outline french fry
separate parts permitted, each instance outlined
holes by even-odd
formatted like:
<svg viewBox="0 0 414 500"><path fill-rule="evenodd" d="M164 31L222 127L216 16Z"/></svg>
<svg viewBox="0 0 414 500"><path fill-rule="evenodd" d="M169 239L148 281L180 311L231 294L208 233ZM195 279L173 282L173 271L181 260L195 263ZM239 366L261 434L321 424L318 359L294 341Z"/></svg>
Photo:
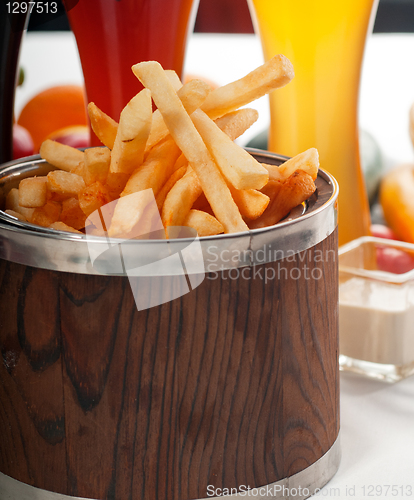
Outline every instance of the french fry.
<svg viewBox="0 0 414 500"><path fill-rule="evenodd" d="M317 149L311 148L291 158L279 166L279 171L284 178L288 178L297 170L301 170L309 174L314 181L317 177L318 173L319 161L319 157Z"/></svg>
<svg viewBox="0 0 414 500"><path fill-rule="evenodd" d="M34 210L33 208L26 208L19 205L19 190L16 188L12 188L9 192L6 197L6 201L5 206L6 210L11 210L20 214L26 218L26 220L30 221L32 217Z"/></svg>
<svg viewBox="0 0 414 500"><path fill-rule="evenodd" d="M209 118L200 108L192 113L191 118L202 138L204 142L226 180L230 183L237 189L260 189L268 182L269 176L268 171L251 155L247 151L240 147Z"/></svg>
<svg viewBox="0 0 414 500"><path fill-rule="evenodd" d="M114 214L107 234L111 237L118 237L132 239L162 228L158 210L152 190L149 189L140 191L122 197L117 201Z"/></svg>
<svg viewBox="0 0 414 500"><path fill-rule="evenodd" d="M104 205L112 201L109 193L108 188L99 181L96 182L84 188L78 195L79 205L83 213L88 216L93 212Z"/></svg>
<svg viewBox="0 0 414 500"><path fill-rule="evenodd" d="M166 179L171 174L175 161L180 153L178 148L172 139L157 144L151 151L143 165L133 173L121 195L121 199L116 206L114 215L109 232L109 236L131 235L137 231L141 234L151 231L151 222L143 219L148 216L147 210L149 202L146 197L134 197L128 196L150 188L154 196L158 193ZM126 201L122 198L128 198Z"/></svg>
<svg viewBox="0 0 414 500"><path fill-rule="evenodd" d="M258 118L258 114L257 110L250 108L244 108L229 113L215 120L216 125L233 141L239 137L247 130L256 122Z"/></svg>
<svg viewBox="0 0 414 500"><path fill-rule="evenodd" d="M21 214L15 211L10 209L6 209L5 212L5 213L21 221L27 222L27 218Z"/></svg>
<svg viewBox="0 0 414 500"><path fill-rule="evenodd" d="M86 216L82 210L81 210L79 201L76 197L72 197L67 199L62 202L62 208L59 219L60 221L65 223L65 224L78 230L83 229L85 226ZM53 220L48 226L54 222Z"/></svg>
<svg viewBox="0 0 414 500"><path fill-rule="evenodd" d="M130 175L126 173L114 172L113 173L109 171L106 181L106 185L108 189L110 195L113 200L117 199L125 188Z"/></svg>
<svg viewBox="0 0 414 500"><path fill-rule="evenodd" d="M162 213L162 209L167 195L172 188L178 180L182 178L185 174L188 166L183 166L173 172L173 173L160 190L156 196L156 201L158 208L159 212Z"/></svg>
<svg viewBox="0 0 414 500"><path fill-rule="evenodd" d="M82 161L73 169L72 169L70 173L72 173L78 175L84 179L85 181L85 165L84 161Z"/></svg>
<svg viewBox="0 0 414 500"><path fill-rule="evenodd" d="M54 229L60 231L65 231L74 233L83 234L82 232L77 230L74 228L69 226L63 222L59 221L57 221L48 226L50 229Z"/></svg>
<svg viewBox="0 0 414 500"><path fill-rule="evenodd" d="M43 207L33 209L33 214L29 220L31 223L39 225L45 227L49 227L50 225L58 220L61 213L61 207L60 203L53 201L49 200Z"/></svg>
<svg viewBox="0 0 414 500"><path fill-rule="evenodd" d="M88 105L87 109L92 129L95 134L102 143L112 151L117 133L118 127L118 123L113 119L107 115L101 110L91 101Z"/></svg>
<svg viewBox="0 0 414 500"><path fill-rule="evenodd" d="M286 179L278 193L269 205L261 217L249 223L250 229L260 228L273 225L288 215L291 210L302 203L309 198L316 188L315 184L311 176L302 170L297 170L287 179Z"/></svg>
<svg viewBox="0 0 414 500"><path fill-rule="evenodd" d="M22 179L22 180L19 184L19 205L23 207L34 208L41 207L46 204L47 198L47 178L44 176L40 177L34 177Z"/></svg>
<svg viewBox="0 0 414 500"><path fill-rule="evenodd" d="M67 145L62 144L47 138L42 144L39 152L41 157L50 164L62 170L69 172L76 168L80 162L82 162L84 158L84 153L77 149Z"/></svg>
<svg viewBox="0 0 414 500"><path fill-rule="evenodd" d="M177 90L177 94L187 112L191 113L201 105L210 91L211 90L207 83L200 80L192 80ZM169 132L167 127L159 110L156 110L153 114L153 118L150 135L147 142L146 151L147 152L157 143L167 136Z"/></svg>
<svg viewBox="0 0 414 500"><path fill-rule="evenodd" d="M294 76L294 71L291 63L284 55L277 55L242 78L236 81L215 89L208 95L201 108L210 118L215 119L220 117L263 96L273 90L284 86L290 82Z"/></svg>
<svg viewBox="0 0 414 500"><path fill-rule="evenodd" d="M187 167L188 165L188 161L184 154L181 154L177 160L174 166L174 171L179 169L182 167Z"/></svg>
<svg viewBox="0 0 414 500"><path fill-rule="evenodd" d="M285 175L283 175L279 168L279 166L275 165L271 165L263 163L262 162L262 166L268 170L269 176L269 182L272 181L282 181L286 179Z"/></svg>
<svg viewBox="0 0 414 500"><path fill-rule="evenodd" d="M166 197L162 211L162 222L168 233L168 226L182 226L186 218L194 203L201 194L202 190L198 177L192 168L188 167L186 174L179 180L173 186Z"/></svg>
<svg viewBox="0 0 414 500"><path fill-rule="evenodd" d="M205 212L197 210L191 209L186 218L184 222L184 226L190 227L196 230L197 234L199 237L216 235L224 232L224 229L222 225L216 218L209 214Z"/></svg>
<svg viewBox="0 0 414 500"><path fill-rule="evenodd" d="M49 191L53 192L65 197L69 197L77 195L81 190L85 188L85 183L82 177L76 174L59 170L55 170L48 173L47 178L47 187Z"/></svg>
<svg viewBox="0 0 414 500"><path fill-rule="evenodd" d="M176 161L180 154L180 150L172 138L169 138L157 144L150 152L144 163L133 172L127 183L125 188L121 194L122 197L142 190L151 188L156 196L158 192L173 172L173 168Z"/></svg>
<svg viewBox="0 0 414 500"><path fill-rule="evenodd" d="M145 196L139 197L129 197L133 194L151 188L154 198L172 173L175 162L181 152L174 141L170 138L156 145L151 151L143 165L141 166L132 174L127 183L116 206L108 234L112 237L120 235L130 234L138 224L142 224L141 218L143 217L148 205L148 201ZM122 201L124 197L128 197L128 201Z"/></svg>
<svg viewBox="0 0 414 500"><path fill-rule="evenodd" d="M176 71L166 69L164 71L167 78L170 82L176 91L178 91L183 85Z"/></svg>
<svg viewBox="0 0 414 500"><path fill-rule="evenodd" d="M160 111L169 130L176 143L189 161L199 180L202 188L213 210L216 217L222 224L226 233L245 231L249 228L243 220L238 209L224 180L190 118L173 88L166 78L161 65L153 61L139 63L133 66L133 71L144 86L150 89L155 103Z"/></svg>
<svg viewBox="0 0 414 500"><path fill-rule="evenodd" d="M256 190L251 189L245 190L239 190L230 185L229 186L230 190L233 198L238 207L240 212L242 216L252 220L256 219L261 216L269 204L270 198L261 192Z"/></svg>
<svg viewBox="0 0 414 500"><path fill-rule="evenodd" d="M83 175L86 185L90 185L98 181L101 183L105 183L109 170L111 158L111 151L107 148L97 147L99 148L89 148L84 151L84 170Z"/></svg>
<svg viewBox="0 0 414 500"><path fill-rule="evenodd" d="M122 111L115 141L111 156L110 173L123 173L130 174L138 166L142 163L146 144L151 129L152 113L152 107L151 94L149 90L144 89L131 99Z"/></svg>
<svg viewBox="0 0 414 500"><path fill-rule="evenodd" d="M260 192L269 197L270 200L273 200L278 194L281 189L283 189L283 185L286 179L282 178L275 180L269 180L269 181L260 191Z"/></svg>

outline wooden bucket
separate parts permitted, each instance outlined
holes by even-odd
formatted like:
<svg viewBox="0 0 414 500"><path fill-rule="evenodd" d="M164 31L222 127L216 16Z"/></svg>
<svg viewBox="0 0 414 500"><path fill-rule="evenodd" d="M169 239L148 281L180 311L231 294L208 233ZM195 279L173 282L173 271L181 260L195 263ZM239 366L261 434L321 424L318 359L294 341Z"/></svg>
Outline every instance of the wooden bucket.
<svg viewBox="0 0 414 500"><path fill-rule="evenodd" d="M198 286L174 299L139 311L134 294L166 297L176 285L174 276L141 279L137 293L126 275L102 275L91 264L86 238L29 227L16 221L0 222L0 342L2 358L0 365L0 497L10 500L61 500L74 497L107 500L180 500L203 499L230 493L236 498L248 495L271 498L307 498L331 478L339 466L339 410L336 182L321 170L317 181L318 191L299 216L270 228L240 235L215 237L201 241L206 273ZM4 193L21 178L44 167L43 162L12 163L4 170L0 185ZM277 164L283 158L270 154L261 154L259 160ZM131 248L139 253L145 242L133 241Z"/></svg>

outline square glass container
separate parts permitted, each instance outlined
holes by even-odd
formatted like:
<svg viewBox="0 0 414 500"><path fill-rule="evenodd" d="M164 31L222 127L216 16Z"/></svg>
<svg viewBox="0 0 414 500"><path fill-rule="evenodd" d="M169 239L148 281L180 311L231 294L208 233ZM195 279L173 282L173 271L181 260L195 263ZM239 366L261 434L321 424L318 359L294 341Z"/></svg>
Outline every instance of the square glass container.
<svg viewBox="0 0 414 500"><path fill-rule="evenodd" d="M389 382L396 382L414 373L414 245L393 240L371 237L362 237L339 248L339 329L340 349L339 364L342 371L350 371Z"/></svg>

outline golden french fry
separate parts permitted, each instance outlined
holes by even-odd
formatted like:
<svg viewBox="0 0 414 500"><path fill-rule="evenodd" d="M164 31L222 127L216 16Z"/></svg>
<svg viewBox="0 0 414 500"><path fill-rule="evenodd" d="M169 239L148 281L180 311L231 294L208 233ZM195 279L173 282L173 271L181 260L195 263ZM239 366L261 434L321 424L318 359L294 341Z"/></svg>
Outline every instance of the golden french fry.
<svg viewBox="0 0 414 500"><path fill-rule="evenodd" d="M319 161L319 157L317 149L311 148L293 157L282 164L278 167L280 172L284 178L288 178L297 170L301 170L309 174L314 181L317 177L318 173Z"/></svg>
<svg viewBox="0 0 414 500"><path fill-rule="evenodd" d="M206 236L210 236L220 234L224 232L224 229L222 225L216 218L209 214L205 212L193 209L191 209L188 214L185 220L183 225L195 229L199 237Z"/></svg>
<svg viewBox="0 0 414 500"><path fill-rule="evenodd" d="M294 208L302 203L309 198L316 188L315 184L311 176L302 170L296 170L289 178L284 181L279 191L261 217L249 223L251 229L264 227L274 225L286 216Z"/></svg>
<svg viewBox="0 0 414 500"><path fill-rule="evenodd" d="M238 110L231 112L215 120L216 125L233 141L239 137L254 124L257 120L259 116L257 110L250 108L243 108Z"/></svg>
<svg viewBox="0 0 414 500"><path fill-rule="evenodd" d="M178 91L183 85L176 71L166 69L164 71L167 78L170 82L176 91Z"/></svg>
<svg viewBox="0 0 414 500"><path fill-rule="evenodd" d="M90 102L87 108L92 130L101 142L107 147L112 150L113 148L118 128L118 123L113 119L107 115L101 110L92 102Z"/></svg>
<svg viewBox="0 0 414 500"><path fill-rule="evenodd" d="M252 220L256 219L261 216L269 204L270 198L266 195L259 191L251 189L245 190L239 190L230 185L229 186L230 190L234 200L237 205L242 216Z"/></svg>
<svg viewBox="0 0 414 500"><path fill-rule="evenodd" d="M146 196L136 197L128 196L135 193L149 189L151 188L154 198L172 173L175 162L180 154L180 150L173 140L169 138L157 144L150 152L144 163L132 174L127 183L125 188L121 194L121 199L116 205L110 228L108 234L113 237L123 235L131 235L139 223L141 235L145 232L143 218L146 213L149 202ZM128 200L120 201L127 196Z"/></svg>
<svg viewBox="0 0 414 500"><path fill-rule="evenodd" d="M286 179L282 178L277 178L279 179L272 179L259 191L270 198L271 202L277 195L282 188L284 183Z"/></svg>
<svg viewBox="0 0 414 500"><path fill-rule="evenodd" d="M39 152L41 157L50 164L62 170L69 172L78 166L79 163L83 161L84 157L84 153L77 149L67 145L62 144L47 138L42 144Z"/></svg>
<svg viewBox="0 0 414 500"><path fill-rule="evenodd" d="M177 94L188 113L191 113L201 105L210 91L211 90L207 83L200 80L192 80L177 90L175 87ZM146 149L147 153L154 145L167 136L169 132L167 127L159 110L156 110L153 114L153 118L150 135L147 142Z"/></svg>
<svg viewBox="0 0 414 500"><path fill-rule="evenodd" d="M4 212L9 215L16 218L21 221L27 222L27 218L18 212L15 211L10 209L6 209Z"/></svg>
<svg viewBox="0 0 414 500"><path fill-rule="evenodd" d="M135 64L132 69L143 85L151 90L152 96L155 103L163 116L166 125L175 141L188 160L199 180L202 188L213 210L216 217L222 224L226 233L245 231L249 228L243 220L223 177L211 157L205 145L176 93L166 77L160 64L154 61Z"/></svg>
<svg viewBox="0 0 414 500"><path fill-rule="evenodd" d="M47 187L50 192L53 192L63 196L69 197L77 195L81 190L85 188L85 183L82 177L76 174L59 170L55 170L48 173L47 178Z"/></svg>
<svg viewBox="0 0 414 500"><path fill-rule="evenodd" d="M124 173L129 174L142 163L146 144L151 129L152 113L152 108L151 93L148 89L144 89L132 98L122 111L115 141L111 156L110 173Z"/></svg>
<svg viewBox="0 0 414 500"><path fill-rule="evenodd" d="M76 197L72 197L67 199L62 202L62 208L59 219L60 221L65 223L65 224L78 230L83 229L85 226L86 216L82 210L81 210L79 201ZM50 226L51 222L48 226Z"/></svg>
<svg viewBox="0 0 414 500"><path fill-rule="evenodd" d="M285 177L279 169L279 166L262 163L262 166L268 170L269 176L269 182L272 181L281 181L285 180Z"/></svg>
<svg viewBox="0 0 414 500"><path fill-rule="evenodd" d="M26 208L19 205L19 190L16 188L12 188L9 192L6 197L6 201L5 206L6 210L11 210L20 214L26 218L29 222L33 214L34 210L33 208Z"/></svg>
<svg viewBox="0 0 414 500"><path fill-rule="evenodd" d="M267 169L262 166L256 159L245 150L232 141L230 137L223 132L201 109L198 109L191 114L191 118L209 151L226 180L230 183L237 189L260 189L268 182L269 176Z"/></svg>
<svg viewBox="0 0 414 500"><path fill-rule="evenodd" d="M111 201L111 199L108 188L99 181L97 181L83 189L78 195L79 205L83 213L88 216L93 212Z"/></svg>
<svg viewBox="0 0 414 500"><path fill-rule="evenodd" d="M162 214L162 222L167 231L169 226L182 226L186 218L194 203L201 194L202 190L198 177L192 168L188 167L186 174L181 179L176 182L167 195L163 205Z"/></svg>
<svg viewBox="0 0 414 500"><path fill-rule="evenodd" d="M84 161L81 161L76 167L71 170L71 173L78 175L84 179L85 181L85 165Z"/></svg>
<svg viewBox="0 0 414 500"><path fill-rule="evenodd" d="M84 170L83 175L86 185L90 185L98 181L102 183L105 183L109 170L111 158L111 151L107 148L98 147L96 148L89 148L84 151Z"/></svg>
<svg viewBox="0 0 414 500"><path fill-rule="evenodd" d="M173 168L176 161L180 154L180 150L172 138L169 138L159 143L151 150L144 163L133 172L127 183L125 188L121 194L122 197L136 192L152 188L155 197L158 192L173 172Z"/></svg>
<svg viewBox="0 0 414 500"><path fill-rule="evenodd" d="M23 179L19 184L19 205L23 207L34 208L41 207L46 204L47 198L47 179L45 175L41 177L34 177Z"/></svg>
<svg viewBox="0 0 414 500"><path fill-rule="evenodd" d="M43 207L33 209L33 213L31 218L28 220L32 223L45 227L49 227L50 225L58 220L61 213L61 207L60 203L53 201L49 200Z"/></svg>
<svg viewBox="0 0 414 500"><path fill-rule="evenodd" d="M167 136L169 132L165 125L164 121L161 114L159 110L155 110L152 116L152 120L150 134L146 143L145 154L157 143ZM165 75L172 85L175 91L177 92L181 89L183 85L180 79L177 74L174 70L164 70Z"/></svg>
<svg viewBox="0 0 414 500"><path fill-rule="evenodd" d="M284 86L290 82L294 76L294 71L291 63L284 55L277 55L242 78L226 85L215 89L208 95L201 108L210 118L215 119L223 115L249 103L259 98L273 90Z"/></svg>
<svg viewBox="0 0 414 500"><path fill-rule="evenodd" d="M60 231L72 232L75 233L82 234L82 232L77 230L74 228L70 226L69 226L63 222L59 221L57 221L48 226L50 229L54 229Z"/></svg>
<svg viewBox="0 0 414 500"><path fill-rule="evenodd" d="M182 167L186 167L186 169L188 165L188 161L184 154L181 154L177 160L174 166L174 171L179 169Z"/></svg>
<svg viewBox="0 0 414 500"><path fill-rule="evenodd" d="M117 201L115 209L108 232L109 237L119 237L132 239L162 228L160 218L153 191L151 189L147 189L123 196Z"/></svg>
<svg viewBox="0 0 414 500"><path fill-rule="evenodd" d="M187 165L184 165L175 170L170 177L165 183L156 196L156 201L158 208L159 212L162 213L162 209L167 195L172 188L178 180L182 178L185 174L187 169Z"/></svg>
<svg viewBox="0 0 414 500"><path fill-rule="evenodd" d="M122 173L118 172L114 173L109 172L106 181L106 185L109 191L110 195L113 200L117 199L125 188L125 187L130 176L130 174Z"/></svg>

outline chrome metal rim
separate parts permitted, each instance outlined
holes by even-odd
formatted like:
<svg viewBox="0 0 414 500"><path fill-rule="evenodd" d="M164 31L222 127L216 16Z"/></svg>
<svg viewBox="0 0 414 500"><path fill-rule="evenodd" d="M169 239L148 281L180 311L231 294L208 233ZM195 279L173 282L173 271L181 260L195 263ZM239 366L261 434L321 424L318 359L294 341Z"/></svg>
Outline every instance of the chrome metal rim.
<svg viewBox="0 0 414 500"><path fill-rule="evenodd" d="M317 194L310 198L304 212L294 210L287 219L273 226L241 233L200 238L206 272L213 272L273 262L289 257L313 247L328 237L337 227L337 208L338 186L334 178L320 169L317 181ZM104 272L92 265L88 245L92 244L97 254L104 253L108 246L117 246L120 240L88 236L42 228L16 220L0 210L0 258L16 263L44 269L82 274L127 275L123 271ZM136 266L142 266L161 259L165 252L166 245L171 245L172 241L178 242L178 251L191 243L192 239L185 238L178 240L129 240L121 252L130 252L135 258L142 255L142 262L136 262ZM34 175L37 169L50 170L50 166L37 156L26 159L22 162L16 161L1 166L0 175L0 197L21 178ZM286 157L258 150L248 149L260 162L279 164L287 159Z"/></svg>

